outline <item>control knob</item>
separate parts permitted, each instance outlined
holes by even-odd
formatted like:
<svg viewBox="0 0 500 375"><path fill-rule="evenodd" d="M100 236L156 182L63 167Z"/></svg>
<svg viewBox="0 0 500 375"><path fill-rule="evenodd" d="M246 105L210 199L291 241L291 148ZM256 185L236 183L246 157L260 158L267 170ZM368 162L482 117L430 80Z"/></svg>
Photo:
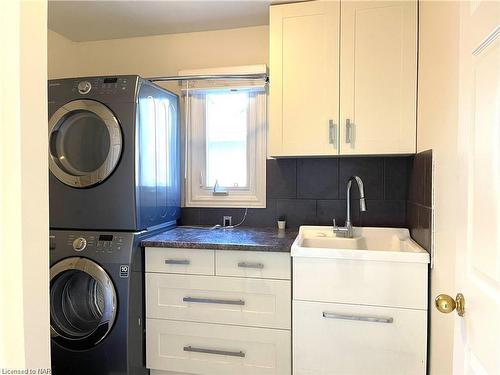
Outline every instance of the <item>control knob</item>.
<svg viewBox="0 0 500 375"><path fill-rule="evenodd" d="M86 94L89 92L90 92L92 86L90 82L86 81L80 81L78 85L78 90L80 94Z"/></svg>
<svg viewBox="0 0 500 375"><path fill-rule="evenodd" d="M73 247L75 251L81 251L85 249L87 245L87 242L85 238L81 237L76 239L73 242Z"/></svg>

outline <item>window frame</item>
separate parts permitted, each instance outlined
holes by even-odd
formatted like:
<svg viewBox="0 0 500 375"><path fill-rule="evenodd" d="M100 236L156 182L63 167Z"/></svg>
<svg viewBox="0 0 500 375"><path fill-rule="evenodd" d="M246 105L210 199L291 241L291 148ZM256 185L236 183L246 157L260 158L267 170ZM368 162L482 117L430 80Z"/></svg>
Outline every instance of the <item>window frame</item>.
<svg viewBox="0 0 500 375"><path fill-rule="evenodd" d="M266 208L266 170L267 148L267 94L266 87L231 86L227 91L242 90L250 91L254 97L249 100L247 130L247 187L228 187L223 189L228 191L227 195L214 194L213 187L203 186L207 171L206 156L207 158L206 117L206 101L203 105L203 121L192 121L193 114L192 105L201 105L193 102L196 92L224 91L220 88L197 90L198 89L188 90L184 100L185 110L186 137L185 207L220 207L243 208Z"/></svg>

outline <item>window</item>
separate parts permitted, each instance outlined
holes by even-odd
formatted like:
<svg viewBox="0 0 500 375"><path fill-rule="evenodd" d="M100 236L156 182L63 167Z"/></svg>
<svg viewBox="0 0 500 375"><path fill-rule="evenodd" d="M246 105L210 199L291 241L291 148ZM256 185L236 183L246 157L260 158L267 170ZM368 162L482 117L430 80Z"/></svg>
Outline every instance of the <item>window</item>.
<svg viewBox="0 0 500 375"><path fill-rule="evenodd" d="M207 207L265 207L266 121L266 92L264 86L238 86L222 87L209 87L189 89L184 90L185 107L187 158L186 189L185 200L186 206Z"/></svg>
<svg viewBox="0 0 500 375"><path fill-rule="evenodd" d="M213 92L206 95L206 178L205 187L217 185L228 188L246 188L248 184L247 146L248 124L248 114L249 92Z"/></svg>

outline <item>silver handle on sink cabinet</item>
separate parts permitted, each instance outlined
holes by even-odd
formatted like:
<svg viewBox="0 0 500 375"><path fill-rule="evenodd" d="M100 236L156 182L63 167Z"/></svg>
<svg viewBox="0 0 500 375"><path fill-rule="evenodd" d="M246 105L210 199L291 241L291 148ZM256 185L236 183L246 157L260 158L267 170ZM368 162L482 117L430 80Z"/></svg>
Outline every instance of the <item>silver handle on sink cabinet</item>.
<svg viewBox="0 0 500 375"><path fill-rule="evenodd" d="M335 149L337 146L337 140L336 142L337 136L337 126L338 125L334 124L333 120L330 119L329 122L329 143L334 145Z"/></svg>
<svg viewBox="0 0 500 375"><path fill-rule="evenodd" d="M239 262L238 265L238 267L243 268L251 268L262 269L264 268L264 264L262 263L242 262Z"/></svg>
<svg viewBox="0 0 500 375"><path fill-rule="evenodd" d="M190 260L186 259L165 259L164 262L165 264L178 265L188 265L190 264Z"/></svg>
<svg viewBox="0 0 500 375"><path fill-rule="evenodd" d="M349 320L362 321L380 323L393 323L393 318L391 317L385 317L369 316L347 315L328 312L323 312L323 317L329 319L336 319Z"/></svg>
<svg viewBox="0 0 500 375"><path fill-rule="evenodd" d="M353 124L352 124L350 119L346 119L346 143L352 143L353 141L352 132L353 128Z"/></svg>
<svg viewBox="0 0 500 375"><path fill-rule="evenodd" d="M188 297L184 297L183 300L185 302L201 303L214 304L240 305L241 306L245 305L245 301L241 300L232 300L220 299L204 298Z"/></svg>
<svg viewBox="0 0 500 375"><path fill-rule="evenodd" d="M201 348L189 346L185 346L183 349L184 351L189 352L202 353L219 355L226 356L240 357L243 358L245 357L245 353L242 351L230 351L214 349L205 348Z"/></svg>

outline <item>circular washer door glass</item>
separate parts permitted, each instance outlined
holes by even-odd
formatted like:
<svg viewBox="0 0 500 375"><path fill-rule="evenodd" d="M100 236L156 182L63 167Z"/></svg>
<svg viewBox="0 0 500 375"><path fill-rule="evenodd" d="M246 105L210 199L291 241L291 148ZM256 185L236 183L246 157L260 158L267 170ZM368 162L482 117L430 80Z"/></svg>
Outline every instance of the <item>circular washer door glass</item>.
<svg viewBox="0 0 500 375"><path fill-rule="evenodd" d="M90 100L77 100L69 103L57 110L49 121L49 163L50 169L54 176L67 185L78 188L87 187L98 184L109 177L118 164L122 147L122 138L120 126L114 114L105 106L98 102Z"/></svg>
<svg viewBox="0 0 500 375"><path fill-rule="evenodd" d="M102 268L90 260L82 258L69 258L57 264L51 270L50 301L51 331L53 340L62 346L71 349L81 350L93 347L105 338L112 328L116 312L116 293L110 278Z"/></svg>

